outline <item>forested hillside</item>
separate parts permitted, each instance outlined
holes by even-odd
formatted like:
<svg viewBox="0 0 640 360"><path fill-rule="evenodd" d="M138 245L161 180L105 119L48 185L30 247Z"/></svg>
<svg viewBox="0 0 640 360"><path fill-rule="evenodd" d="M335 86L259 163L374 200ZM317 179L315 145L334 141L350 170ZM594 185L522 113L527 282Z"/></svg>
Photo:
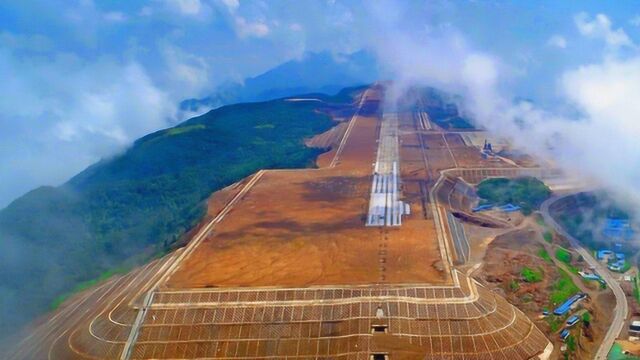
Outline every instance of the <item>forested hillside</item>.
<svg viewBox="0 0 640 360"><path fill-rule="evenodd" d="M197 223L204 213L206 198L214 191L239 180L262 168L290 168L312 166L320 150L304 147L303 139L326 130L334 124L325 109L351 103L352 88L335 96L313 95L323 101L291 101L279 100L226 106L189 120L173 128L162 130L139 139L123 154L98 162L59 187L40 187L21 197L0 212L0 322L3 334L57 304L62 297L96 278L103 278L120 269L126 269L165 252L186 231Z"/></svg>

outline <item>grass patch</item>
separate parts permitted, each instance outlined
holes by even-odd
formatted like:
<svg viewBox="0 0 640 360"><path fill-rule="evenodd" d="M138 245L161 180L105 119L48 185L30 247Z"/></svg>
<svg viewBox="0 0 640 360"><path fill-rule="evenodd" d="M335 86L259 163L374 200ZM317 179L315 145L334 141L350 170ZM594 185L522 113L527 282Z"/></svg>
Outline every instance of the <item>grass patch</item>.
<svg viewBox="0 0 640 360"><path fill-rule="evenodd" d="M574 353L576 350L577 346L576 341L574 335L569 335L565 341L569 353Z"/></svg>
<svg viewBox="0 0 640 360"><path fill-rule="evenodd" d="M558 247L555 252L555 257L562 262L567 263L565 264L570 264L572 259L572 255L570 251L564 248L560 247Z"/></svg>
<svg viewBox="0 0 640 360"><path fill-rule="evenodd" d="M579 275L579 269L576 267L572 265L568 264L567 265L567 266L570 272L577 275L578 273Z"/></svg>
<svg viewBox="0 0 640 360"><path fill-rule="evenodd" d="M559 304L563 302L576 293L579 292L579 288L575 284L569 275L563 270L558 268L560 276L552 286L552 291L550 295L550 301L554 306Z"/></svg>
<svg viewBox="0 0 640 360"><path fill-rule="evenodd" d="M205 129L205 125L203 124L196 124L194 125L179 127L172 128L165 131L164 135L169 136L173 136L190 132L196 130Z"/></svg>
<svg viewBox="0 0 640 360"><path fill-rule="evenodd" d="M546 242L551 244L553 239L553 235L550 231L546 231L543 233L543 237Z"/></svg>
<svg viewBox="0 0 640 360"><path fill-rule="evenodd" d="M509 287L512 292L519 290L520 286L517 280L513 279L512 279L509 284Z"/></svg>
<svg viewBox="0 0 640 360"><path fill-rule="evenodd" d="M609 353L608 358L610 360L639 360L640 358L640 357L631 355L623 354L623 350L622 346L618 343L614 343Z"/></svg>
<svg viewBox="0 0 640 360"><path fill-rule="evenodd" d="M63 303L73 295L88 289L94 286L107 280L113 276L117 274L121 274L126 273L130 268L119 268L113 269L106 271L96 278L82 282L78 284L70 291L66 293L62 294L58 296L51 302L49 306L50 310L55 310Z"/></svg>
<svg viewBox="0 0 640 360"><path fill-rule="evenodd" d="M523 214L527 215L531 213L533 209L537 209L543 201L551 195L551 191L543 182L536 178L532 177L521 177L516 179L498 178L486 179L479 184L477 193L479 197L497 205L504 205L510 203L520 206Z"/></svg>
<svg viewBox="0 0 640 360"><path fill-rule="evenodd" d="M533 269L528 267L524 267L521 272L521 275L524 280L525 281L529 283L533 283L542 281L543 275L542 271Z"/></svg>
<svg viewBox="0 0 640 360"><path fill-rule="evenodd" d="M563 323L562 319L559 318L555 316L547 316L546 319L547 322L550 327L551 332L554 333L559 330Z"/></svg>
<svg viewBox="0 0 640 360"><path fill-rule="evenodd" d="M542 248L538 251L537 255L547 262L549 263L553 263L553 262L548 252L543 248Z"/></svg>

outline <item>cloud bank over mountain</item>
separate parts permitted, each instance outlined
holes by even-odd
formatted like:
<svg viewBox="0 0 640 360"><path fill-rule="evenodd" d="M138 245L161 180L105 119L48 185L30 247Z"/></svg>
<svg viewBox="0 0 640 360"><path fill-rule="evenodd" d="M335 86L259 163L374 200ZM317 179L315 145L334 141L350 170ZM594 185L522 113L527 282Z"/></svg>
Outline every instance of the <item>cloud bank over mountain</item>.
<svg viewBox="0 0 640 360"><path fill-rule="evenodd" d="M555 84L558 90L558 100L573 111L567 112L547 108L533 102L514 100L514 94L508 85L510 75L509 68L501 58L472 47L462 32L452 27L446 27L437 31L421 31L404 26L408 16L403 16L395 4L378 2L371 9L372 17L379 17L379 34L373 43L381 63L398 80L396 94L402 94L402 87L419 85L439 87L463 95L464 107L477 122L490 130L513 140L516 145L558 165L571 173L586 177L617 195L618 199L635 208L640 205L640 169L633 165L640 163L640 147L637 142L640 137L640 102L640 54L636 51L633 40L620 28L616 28L606 14L589 15L582 12L575 16L576 30L586 38L602 42L603 49L600 61L564 69Z"/></svg>
<svg viewBox="0 0 640 360"><path fill-rule="evenodd" d="M623 112L618 107L634 108L631 100L637 90L633 84L637 63L637 40L640 28L634 25L639 15L632 1L606 5L588 2L560 5L552 1L527 4L425 2L375 2L355 1L281 2L221 0L165 0L114 2L91 0L35 2L10 0L0 4L0 94L0 172L4 181L0 191L0 207L38 185L56 185L101 158L123 151L135 139L152 131L169 126L193 114L178 106L183 99L214 97L222 84L241 84L281 64L303 60L308 53L326 53L338 65L345 55L364 51L373 54L382 74L394 73L400 83L419 82L461 92L468 97L468 108L486 125L517 136L518 128L512 125L513 118L541 117L527 126L538 130L540 141L555 132L572 130L579 118L586 133L611 124L606 130L634 135L633 111ZM290 77L288 90L314 88L312 79ZM586 154L589 150L574 145L557 156L568 157ZM561 120L554 108L575 110L581 117ZM590 75L600 77L604 98L598 96L598 83L588 83ZM512 104L515 97L534 99L536 104ZM566 144L580 144L584 138L568 138ZM328 78L328 71L317 71L317 79ZM284 94L262 86L264 94ZM590 162L605 154L606 150L589 156ZM624 164L638 159L626 157L619 161ZM628 96L612 99L609 95L623 93ZM534 145L543 154L546 150L542 144Z"/></svg>

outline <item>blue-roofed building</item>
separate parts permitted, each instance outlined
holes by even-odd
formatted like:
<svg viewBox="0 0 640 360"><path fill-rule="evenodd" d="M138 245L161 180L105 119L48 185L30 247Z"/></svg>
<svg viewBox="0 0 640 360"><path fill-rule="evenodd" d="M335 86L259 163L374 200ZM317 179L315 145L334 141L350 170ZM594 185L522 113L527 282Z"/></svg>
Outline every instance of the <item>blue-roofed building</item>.
<svg viewBox="0 0 640 360"><path fill-rule="evenodd" d="M572 315L572 316L568 318L566 322L567 326L572 326L579 322L580 321L580 317L576 315Z"/></svg>
<svg viewBox="0 0 640 360"><path fill-rule="evenodd" d="M570 331L569 330L565 328L560 333L560 337L563 341L570 335Z"/></svg>
<svg viewBox="0 0 640 360"><path fill-rule="evenodd" d="M597 281L601 280L601 277L599 275L595 274L584 273L580 272L580 274L584 279L589 280L597 280Z"/></svg>
<svg viewBox="0 0 640 360"><path fill-rule="evenodd" d="M629 220L625 219L616 219L610 218L606 220L605 227L603 231L604 235L610 238L625 240L630 239L633 235L633 231L630 225Z"/></svg>
<svg viewBox="0 0 640 360"><path fill-rule="evenodd" d="M624 269L626 263L625 260L617 260L617 261L613 263L608 265L609 270L618 272L622 272Z"/></svg>
<svg viewBox="0 0 640 360"><path fill-rule="evenodd" d="M609 256L613 255L613 252L610 250L602 249L597 252L597 256L598 260L602 260Z"/></svg>
<svg viewBox="0 0 640 360"><path fill-rule="evenodd" d="M483 205L480 205L473 208L472 207L472 212L479 212L489 210L493 208L495 206L492 204L487 204Z"/></svg>
<svg viewBox="0 0 640 360"><path fill-rule="evenodd" d="M585 273L581 271L581 272L578 273L586 280L590 280L597 281L601 284L604 285L606 285L606 283L598 274L594 273Z"/></svg>
<svg viewBox="0 0 640 360"><path fill-rule="evenodd" d="M625 260L625 254L623 253L617 253L619 252L615 253L615 256L617 260Z"/></svg>
<svg viewBox="0 0 640 360"><path fill-rule="evenodd" d="M561 316L566 314L572 307L587 296L585 293L579 293L574 295L567 300L562 304L555 309L553 313L557 316Z"/></svg>
<svg viewBox="0 0 640 360"><path fill-rule="evenodd" d="M521 208L520 206L514 205L510 203L499 207L498 209L504 212L514 212L520 210Z"/></svg>

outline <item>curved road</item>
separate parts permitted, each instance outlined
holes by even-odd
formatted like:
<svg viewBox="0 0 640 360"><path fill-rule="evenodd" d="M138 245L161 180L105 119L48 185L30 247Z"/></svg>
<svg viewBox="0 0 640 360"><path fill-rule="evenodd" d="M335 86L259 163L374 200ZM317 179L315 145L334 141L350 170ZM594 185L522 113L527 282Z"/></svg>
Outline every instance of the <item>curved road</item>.
<svg viewBox="0 0 640 360"><path fill-rule="evenodd" d="M613 311L613 320L594 358L600 360L605 360L610 350L623 327L628 314L628 306L626 297L619 283L613 277L610 272L606 269L592 256L590 252L581 246L579 242L562 228L549 213L549 209L550 205L559 200L568 196L574 195L576 193L571 193L550 197L542 204L540 210L545 221L549 225L558 233L567 238L571 245L584 259L589 265L594 267L613 292L616 299L616 305Z"/></svg>

